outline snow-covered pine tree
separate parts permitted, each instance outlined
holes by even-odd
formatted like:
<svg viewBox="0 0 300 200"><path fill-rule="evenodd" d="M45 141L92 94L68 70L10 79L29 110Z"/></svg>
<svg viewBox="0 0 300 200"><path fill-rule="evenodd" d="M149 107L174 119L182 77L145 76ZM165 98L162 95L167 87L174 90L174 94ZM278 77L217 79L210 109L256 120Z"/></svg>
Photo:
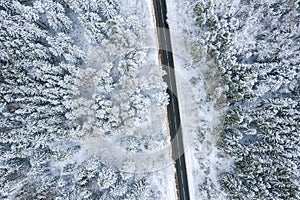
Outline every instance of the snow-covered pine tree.
<svg viewBox="0 0 300 200"><path fill-rule="evenodd" d="M299 175L297 171L299 164L299 129L297 120L299 113L299 95L296 91L299 87L299 62L294 59L299 56L299 51L296 47L300 42L296 32L300 28L299 21L295 20L299 15L299 1L287 1L280 3L273 1L255 1L250 3L247 1L236 4L229 2L208 2L200 1L195 5L196 23L200 28L200 36L203 45L207 48L207 53L212 60L208 59L210 65L218 70L228 88L226 94L229 107L224 119L224 126L223 136L219 143L221 148L235 159L235 164L232 172L223 174L220 178L221 183L229 198L240 199L246 198L251 199L299 199Z"/></svg>

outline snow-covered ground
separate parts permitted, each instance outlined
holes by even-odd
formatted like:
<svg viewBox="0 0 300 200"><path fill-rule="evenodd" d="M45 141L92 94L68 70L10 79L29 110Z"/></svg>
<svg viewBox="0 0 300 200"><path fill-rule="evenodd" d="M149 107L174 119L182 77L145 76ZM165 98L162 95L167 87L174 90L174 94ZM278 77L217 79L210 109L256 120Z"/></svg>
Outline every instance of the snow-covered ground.
<svg viewBox="0 0 300 200"><path fill-rule="evenodd" d="M0 58L1 63L6 63L5 68L0 68L1 77L6 79L0 89L1 98L0 103L0 139L5 148L0 148L1 155L0 162L0 199L121 199L175 199L175 171L170 149L170 138L168 128L166 107L167 101L166 86L162 78L164 73L158 63L156 32L151 1L113 0L36 1L31 0L21 3L17 1L1 1L0 7L6 8L1 11L0 42L3 48ZM14 30L21 30L17 35ZM17 119L17 123L9 123Z"/></svg>
<svg viewBox="0 0 300 200"><path fill-rule="evenodd" d="M152 124L152 126L158 126L160 128L165 127L162 133L164 138L168 138L168 144L160 148L152 149L152 152L150 151L140 154L130 155L129 158L137 157L129 160L139 161L134 168L139 173L144 172L149 182L152 193L157 193L157 196L152 196L153 194L149 194L148 198L150 199L154 197L158 199L164 199L169 200L176 199L175 174L175 168L173 163L170 142L170 137L168 127L166 107L162 109L157 109L150 112L152 120L157 122ZM155 17L154 15L153 4L151 0L120 0L116 1L120 9L120 13L125 17L129 18L133 16L138 18L141 23L134 28L139 29L144 33L144 45L141 50L146 53L145 61L139 70L144 71L146 76L149 76L148 66L154 68L158 67L157 69L152 69L155 71L160 71L159 66L158 53L158 48ZM145 134L154 134L149 131L145 130ZM154 137L150 142L156 142ZM130 167L122 170L132 170ZM157 129L153 127L148 130ZM158 80L156 81L162 81L162 79Z"/></svg>
<svg viewBox="0 0 300 200"><path fill-rule="evenodd" d="M211 99L209 92L214 84L215 80L207 80L205 74L209 71L204 54L203 59L195 61L192 55L193 41L196 41L197 29L194 23L195 21L193 14L193 2L189 1L167 0L168 19L171 35L172 46L176 75L177 86L182 128L184 137L185 153L191 199L218 199L222 200L225 198L224 194L220 189L217 178L219 174L229 169L231 159L221 157L216 145L218 137L218 127L223 110L216 108L215 99ZM220 88L214 88L214 94L218 90L223 90ZM196 47L198 52L201 53L201 47ZM222 98L217 95L213 98Z"/></svg>

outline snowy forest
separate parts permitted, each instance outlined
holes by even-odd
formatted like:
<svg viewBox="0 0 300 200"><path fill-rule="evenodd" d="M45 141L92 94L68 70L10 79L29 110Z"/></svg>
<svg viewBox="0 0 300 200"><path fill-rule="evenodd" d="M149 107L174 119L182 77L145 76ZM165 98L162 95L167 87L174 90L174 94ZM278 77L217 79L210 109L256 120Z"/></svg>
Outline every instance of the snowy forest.
<svg viewBox="0 0 300 200"><path fill-rule="evenodd" d="M167 85L163 79L166 73L159 64L152 0L0 0L0 199L10 200L45 199L104 199L176 199L175 170L170 147L169 127L166 108L168 104ZM202 200L248 199L277 200L300 200L300 42L300 0L166 0L176 73L182 77L176 79L181 113L183 135L190 137L185 139L188 177L191 199Z"/></svg>
<svg viewBox="0 0 300 200"><path fill-rule="evenodd" d="M205 48L206 57L212 72L208 77L219 79L219 85L223 85L226 102L226 110L222 119L223 130L218 141L218 146L222 152L233 158L234 162L230 170L220 175L219 180L222 188L227 194L229 199L300 199L300 153L299 149L300 133L300 92L299 78L300 62L299 38L300 26L300 1L280 1L210 1L196 1L193 8L195 23L199 28L198 33L197 44ZM203 56L199 52L195 51L194 56Z"/></svg>
<svg viewBox="0 0 300 200"><path fill-rule="evenodd" d="M112 152L102 152L101 144L90 143L100 138L113 144L122 151L134 153L145 153L168 146L169 136L165 120L165 107L169 99L165 93L166 87L162 80L163 72L156 62L151 61L151 50L144 47L143 40L148 37L141 28L148 26L147 21L142 21L138 14L128 16L121 12L121 2L108 0L0 0L0 7L0 153L0 199L150 199L161 198L169 193L163 191L161 184L167 185L165 178L173 178L172 167L155 172L134 173L135 160L126 160L122 163L112 164L106 159L112 156ZM150 7L145 6L142 8L135 8L145 12ZM152 125L159 122L159 126Z"/></svg>

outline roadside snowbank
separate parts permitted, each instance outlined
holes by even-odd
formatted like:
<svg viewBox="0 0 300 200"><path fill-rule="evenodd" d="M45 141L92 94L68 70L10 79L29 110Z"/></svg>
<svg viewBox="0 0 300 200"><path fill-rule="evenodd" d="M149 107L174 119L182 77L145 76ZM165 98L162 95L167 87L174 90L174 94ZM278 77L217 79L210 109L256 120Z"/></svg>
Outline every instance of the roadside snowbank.
<svg viewBox="0 0 300 200"><path fill-rule="evenodd" d="M171 34L172 47L175 66L179 105L181 117L181 121L184 139L186 164L187 168L190 194L192 199L225 199L225 195L221 191L217 179L218 175L229 168L231 161L230 159L221 157L215 144L218 139L218 127L220 118L222 114L222 110L217 109L212 99L211 101L208 92L210 86L214 80L207 80L205 75L209 70L204 57L201 61L193 61L192 50L192 44L197 38L197 28L194 23L193 10L193 2L183 1L167 0L167 7L168 11L167 15ZM197 47L199 48L201 52L201 47Z"/></svg>
<svg viewBox="0 0 300 200"><path fill-rule="evenodd" d="M158 52L158 48L155 17L154 14L153 4L151 0L142 1L140 0L118 0L117 3L120 9L120 12L123 16L128 17L134 16L138 18L141 22L136 28L141 29L144 34L144 40L145 46L141 50L147 54L145 59L146 59L141 69L145 66L159 67ZM175 174L175 168L171 159L170 144L168 144L167 150L162 150L170 153L165 154L170 157L165 159L165 165L158 169L154 169L147 175L147 179L150 183L149 190L153 191L153 196L150 193L147 198L167 199L166 200L172 199L176 199ZM166 109L158 110L152 112L155 121L160 121L160 123L164 122L166 127L163 137L168 137L170 142L170 138L168 130L167 119L167 114ZM156 151L159 152L158 148Z"/></svg>

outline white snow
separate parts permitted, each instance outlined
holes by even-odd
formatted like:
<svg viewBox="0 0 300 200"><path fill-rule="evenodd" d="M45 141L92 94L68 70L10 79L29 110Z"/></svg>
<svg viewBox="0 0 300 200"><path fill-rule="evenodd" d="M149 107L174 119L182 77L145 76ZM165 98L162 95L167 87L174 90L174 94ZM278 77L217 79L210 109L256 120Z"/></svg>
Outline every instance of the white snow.
<svg viewBox="0 0 300 200"><path fill-rule="evenodd" d="M205 191L201 192L199 188L203 185L208 185L206 177L208 177L210 182L214 185L212 189L208 189L214 199L225 199L225 195L221 192L218 184L217 177L220 173L229 169L231 160L227 158L221 158L215 145L218 138L218 131L219 119L222 114L222 110L217 110L212 101L208 101L208 90L215 80L206 80L204 74L208 71L208 67L204 59L195 63L192 62L191 48L192 42L197 39L197 28L194 24L193 13L193 3L187 1L173 0L166 0L168 13L167 13L170 30L176 75L177 88L182 127L184 138L186 164L187 168L190 195L191 199L208 199Z"/></svg>
<svg viewBox="0 0 300 200"><path fill-rule="evenodd" d="M154 193L158 193L157 198L169 200L176 199L175 174L175 167L172 158L171 147L170 142L166 146L162 146L162 149L153 150L154 153L149 152L141 155L135 154L133 159L127 159L125 168L128 170L136 170L139 174L143 168L147 174L150 170L151 172L147 178L150 183L150 188L154 190ZM118 7L120 8L120 12L126 19L133 16L138 18L141 22L141 24L134 28L140 29L144 37L143 41L145 44L141 50L147 54L145 62L143 64L142 68L147 69L149 66L154 67L159 67L158 52L158 44L156 30L156 25L152 0L117 0ZM170 140L170 136L168 130L166 108L163 110L152 111L153 116L151 121L156 121L164 126L164 134L168 134L169 142ZM125 155L130 158L131 155ZM100 150L97 148L96 152ZM121 152L118 149L116 151ZM120 161L123 159L117 159ZM145 70L146 72L150 70ZM113 155L120 154L118 153Z"/></svg>

